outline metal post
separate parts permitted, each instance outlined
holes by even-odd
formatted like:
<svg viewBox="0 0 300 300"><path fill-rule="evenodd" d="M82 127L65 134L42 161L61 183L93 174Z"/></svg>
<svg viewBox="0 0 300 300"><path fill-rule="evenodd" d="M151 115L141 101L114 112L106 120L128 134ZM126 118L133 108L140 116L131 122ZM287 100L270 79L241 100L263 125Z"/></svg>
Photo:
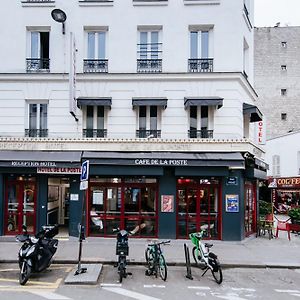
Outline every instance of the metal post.
<svg viewBox="0 0 300 300"><path fill-rule="evenodd" d="M189 280L193 280L191 269L191 265L190 260L189 250L188 246L184 243L184 247L185 255L186 263L187 273L186 278L191 279Z"/></svg>

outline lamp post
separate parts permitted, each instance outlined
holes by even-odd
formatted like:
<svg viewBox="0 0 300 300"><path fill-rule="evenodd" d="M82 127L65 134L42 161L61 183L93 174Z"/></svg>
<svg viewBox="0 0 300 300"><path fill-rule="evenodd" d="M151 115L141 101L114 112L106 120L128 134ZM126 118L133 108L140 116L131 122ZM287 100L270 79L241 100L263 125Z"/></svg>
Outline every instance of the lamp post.
<svg viewBox="0 0 300 300"><path fill-rule="evenodd" d="M67 18L66 14L65 13L65 12L60 9L54 9L53 11L52 9L51 15L53 19L57 22L62 23L62 33L65 34L65 22Z"/></svg>

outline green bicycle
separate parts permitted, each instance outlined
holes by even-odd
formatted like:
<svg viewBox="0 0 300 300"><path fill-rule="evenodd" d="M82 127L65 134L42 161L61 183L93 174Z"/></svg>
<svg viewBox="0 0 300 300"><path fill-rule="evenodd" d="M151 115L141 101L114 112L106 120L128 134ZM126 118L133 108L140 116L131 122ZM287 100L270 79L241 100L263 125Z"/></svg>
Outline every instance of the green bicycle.
<svg viewBox="0 0 300 300"><path fill-rule="evenodd" d="M190 233L189 236L193 244L195 245L192 250L193 257L197 266L201 267L201 268L205 272L201 275L204 276L207 271L210 269L215 280L218 284L221 284L223 280L223 276L221 266L219 261L217 257L218 256L208 250L213 246L213 244L207 243L202 243L202 239L205 232L205 229L200 232Z"/></svg>
<svg viewBox="0 0 300 300"><path fill-rule="evenodd" d="M169 241L164 241L162 242L149 244L145 251L145 256L148 267L149 268L145 271L145 275L149 276L153 274L157 277L158 277L158 272L162 280L166 281L167 277L167 266L162 252L161 245L169 244L171 242Z"/></svg>

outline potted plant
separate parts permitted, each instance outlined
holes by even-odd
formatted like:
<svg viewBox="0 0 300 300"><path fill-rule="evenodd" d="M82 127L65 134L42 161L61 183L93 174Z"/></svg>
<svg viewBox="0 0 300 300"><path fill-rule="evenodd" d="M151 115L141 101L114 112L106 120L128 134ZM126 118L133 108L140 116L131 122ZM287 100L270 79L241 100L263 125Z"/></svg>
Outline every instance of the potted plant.
<svg viewBox="0 0 300 300"><path fill-rule="evenodd" d="M261 216L265 216L272 213L272 204L269 202L261 200L259 200L259 215Z"/></svg>
<svg viewBox="0 0 300 300"><path fill-rule="evenodd" d="M288 215L291 219L292 224L299 224L300 226L300 207L296 207L291 209L290 209L288 213Z"/></svg>

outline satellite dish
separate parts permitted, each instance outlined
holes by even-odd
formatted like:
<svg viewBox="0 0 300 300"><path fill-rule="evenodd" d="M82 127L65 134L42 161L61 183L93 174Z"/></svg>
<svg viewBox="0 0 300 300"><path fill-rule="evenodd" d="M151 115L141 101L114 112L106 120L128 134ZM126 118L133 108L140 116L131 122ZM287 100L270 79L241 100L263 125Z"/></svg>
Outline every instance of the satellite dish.
<svg viewBox="0 0 300 300"><path fill-rule="evenodd" d="M54 9L53 11L52 9L51 15L52 17L56 22L63 23L66 21L67 17L65 13L65 12L60 9Z"/></svg>

